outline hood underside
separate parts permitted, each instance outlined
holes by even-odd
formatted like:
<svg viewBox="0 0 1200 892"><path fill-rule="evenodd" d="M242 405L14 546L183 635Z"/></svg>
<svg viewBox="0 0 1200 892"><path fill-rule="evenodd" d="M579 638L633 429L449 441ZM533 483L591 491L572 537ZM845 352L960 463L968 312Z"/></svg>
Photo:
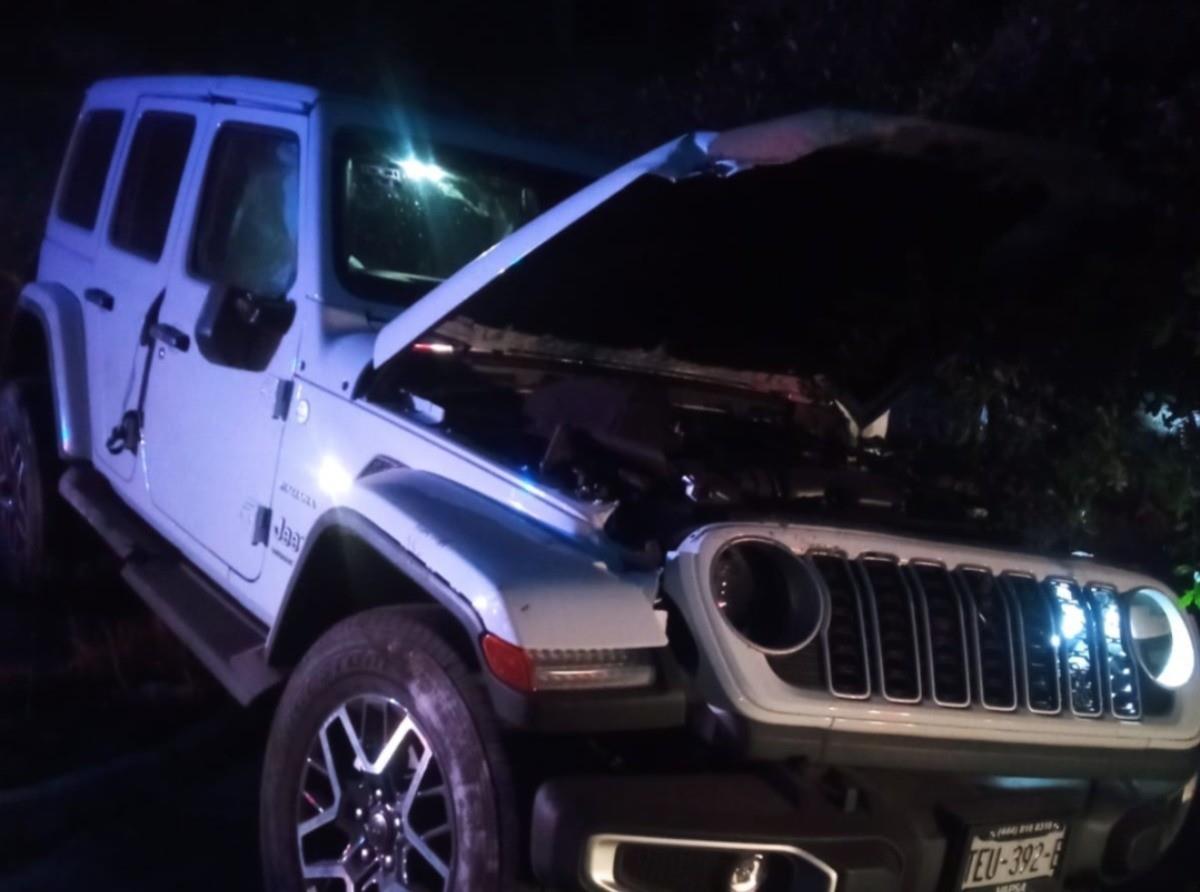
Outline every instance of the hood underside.
<svg viewBox="0 0 1200 892"><path fill-rule="evenodd" d="M1096 162L1073 153L1001 135L909 118L820 110L723 132L686 135L615 171L538 217L446 280L378 332L374 352L376 369L440 325L507 332L489 348L572 354L621 351L638 366L710 367L732 381L736 372L803 382L784 386L807 388L822 380L860 427L878 417L912 374L947 355L944 330L933 339L919 333L906 344L863 343L849 350L828 352L830 332L848 333L905 311L912 288L944 292L934 300L945 318L928 320L938 328L974 321L954 311L979 293L1050 287L1058 270L1078 258L1083 243L1102 251L1110 240L1096 234L1133 204L1132 196ZM579 300L580 291L619 287L632 264L659 289L693 290L694 313L725 336L755 345L808 327L816 308L829 318L823 330L798 339L764 368L750 368L735 354L712 349L681 353L652 338L667 334L649 318L658 310L639 295L640 315L616 301L612 309L631 336L592 338L597 319L584 319L577 329L522 319L526 293L553 289L554 298L537 300L539 314L557 301L560 316L593 313L597 304ZM681 238L695 246L691 257L681 255ZM837 311L847 293L853 297L844 316Z"/></svg>

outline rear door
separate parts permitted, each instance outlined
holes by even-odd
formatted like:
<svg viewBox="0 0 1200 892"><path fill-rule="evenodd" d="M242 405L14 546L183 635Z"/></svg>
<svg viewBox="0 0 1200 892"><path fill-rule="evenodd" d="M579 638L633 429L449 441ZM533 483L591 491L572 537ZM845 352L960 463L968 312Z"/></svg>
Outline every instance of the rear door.
<svg viewBox="0 0 1200 892"><path fill-rule="evenodd" d="M147 358L141 338L147 315L157 299L165 293L173 244L180 228L180 194L198 162L197 139L209 115L209 106L200 102L146 98L136 106L133 132L121 158L117 189L102 235L84 296L96 456L100 464L120 480L131 480L136 466L133 450L105 447L105 441L128 413L136 411Z"/></svg>
<svg viewBox="0 0 1200 892"><path fill-rule="evenodd" d="M188 229L169 274L146 399L145 422L146 470L152 502L187 534L246 580L258 578L263 561L274 477L299 335L295 319L295 300L316 288L298 258L303 150L308 119L302 115L233 106L216 106L203 147L204 162L201 180L183 204Z"/></svg>

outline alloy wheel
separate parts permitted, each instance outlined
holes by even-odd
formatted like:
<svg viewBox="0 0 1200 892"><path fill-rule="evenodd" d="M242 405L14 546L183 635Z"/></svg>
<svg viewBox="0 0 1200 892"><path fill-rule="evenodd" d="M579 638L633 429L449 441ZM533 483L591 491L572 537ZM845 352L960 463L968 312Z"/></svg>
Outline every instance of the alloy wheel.
<svg viewBox="0 0 1200 892"><path fill-rule="evenodd" d="M333 890L354 892L446 892L450 887L455 842L452 802L436 753L409 711L394 699L376 695L361 695L344 702L325 719L309 747L301 781L298 809L297 840L304 888L310 892Z"/></svg>

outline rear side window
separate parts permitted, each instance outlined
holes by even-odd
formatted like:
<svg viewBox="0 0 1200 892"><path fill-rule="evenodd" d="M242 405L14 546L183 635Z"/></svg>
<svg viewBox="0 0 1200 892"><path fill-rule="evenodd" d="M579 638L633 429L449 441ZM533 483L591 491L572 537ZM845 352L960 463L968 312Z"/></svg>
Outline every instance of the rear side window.
<svg viewBox="0 0 1200 892"><path fill-rule="evenodd" d="M117 110L97 110L86 113L80 122L67 165L56 213L60 219L89 230L94 228L101 199L124 114Z"/></svg>
<svg viewBox="0 0 1200 892"><path fill-rule="evenodd" d="M160 259L195 128L195 119L189 115L161 112L149 112L140 118L124 171L111 224L110 239L115 246L153 261Z"/></svg>
<svg viewBox="0 0 1200 892"><path fill-rule="evenodd" d="M218 132L209 159L197 221L191 259L191 272L202 280L234 286L261 296L282 297L290 287L296 276L298 209L299 142L294 133L228 123Z"/></svg>

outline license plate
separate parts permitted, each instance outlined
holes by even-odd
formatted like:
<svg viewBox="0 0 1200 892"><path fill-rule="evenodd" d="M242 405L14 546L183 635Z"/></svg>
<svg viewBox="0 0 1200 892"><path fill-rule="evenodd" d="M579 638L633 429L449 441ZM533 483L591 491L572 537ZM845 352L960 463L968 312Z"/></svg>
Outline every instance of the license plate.
<svg viewBox="0 0 1200 892"><path fill-rule="evenodd" d="M984 890L988 892L1038 892L1057 888L1058 869L1063 856L1067 829L1065 822L1051 820L971 828L960 885L960 890Z"/></svg>

